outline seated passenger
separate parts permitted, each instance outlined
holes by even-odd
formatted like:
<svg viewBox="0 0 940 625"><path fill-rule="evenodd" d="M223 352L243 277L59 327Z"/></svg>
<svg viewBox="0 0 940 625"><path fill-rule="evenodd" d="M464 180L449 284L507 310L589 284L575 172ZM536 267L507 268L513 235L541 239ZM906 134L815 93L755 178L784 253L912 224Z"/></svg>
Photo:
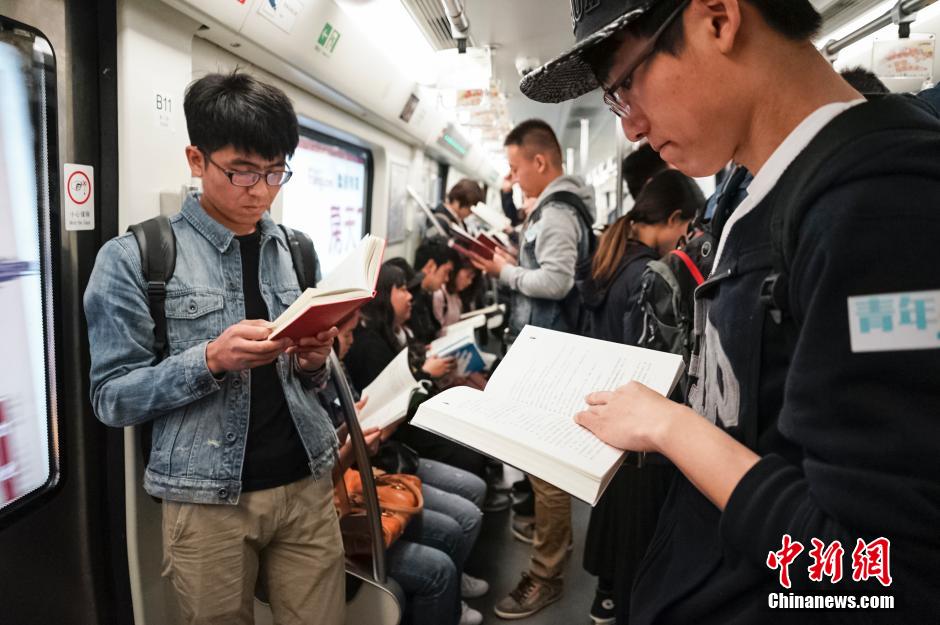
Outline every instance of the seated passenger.
<svg viewBox="0 0 940 625"><path fill-rule="evenodd" d="M631 210L604 232L593 259L591 277L580 288L585 311L584 335L603 340L634 345L638 343L644 328L633 321L640 316L634 312L641 291L643 275L649 261L657 259L675 249L706 200L697 184L679 171L665 169L647 182ZM633 458L624 463L591 513L584 550L584 569L598 577L597 591L591 610L591 617L596 624L629 622L630 592L638 566L649 545L668 489L675 475L675 468L668 462L650 456L640 469Z"/></svg>
<svg viewBox="0 0 940 625"><path fill-rule="evenodd" d="M888 95L868 101L842 79L812 43L822 19L808 0L660 0L652 3L599 0L591 14L576 15L575 26L584 47L529 74L520 88L539 100L562 101L604 85L605 100L631 141L647 136L665 159L690 175L710 175L731 160L755 174L745 197L723 230L711 278L696 290L696 339L690 407L670 401L638 383L590 395L576 421L619 449L662 453L684 474L671 488L654 537L634 584L630 625L878 622L918 623L935 621L940 608L940 466L938 274L924 255L940 238L936 199L940 194L940 125L935 111L917 98ZM857 609L886 595L893 609ZM865 252L884 249L885 242L895 243L874 262L864 262ZM824 609L842 604L856 609Z"/></svg>
<svg viewBox="0 0 940 625"><path fill-rule="evenodd" d="M451 224L455 225L466 231L467 227L465 220L472 215L471 207L485 200L483 192L478 183L469 179L462 179L453 186L447 194L443 203L436 207L432 214L447 233ZM425 238L440 240L440 235L437 229L428 223ZM416 262L416 267L420 266Z"/></svg>
<svg viewBox="0 0 940 625"><path fill-rule="evenodd" d="M343 555L329 476L337 447L329 417L308 389L323 385L331 373L326 361L337 329L294 342L289 339L268 340L273 320L300 290L285 236L267 211L289 176L287 161L298 145L298 125L293 106L285 93L244 73L206 75L187 88L184 107L191 144L185 150L191 174L202 179L202 193L186 196L181 212L169 219L176 242L175 273L166 286L166 351L158 349L138 244L131 233L112 239L101 248L84 297L91 353L91 401L98 419L117 427L153 422L152 450L143 481L148 494L162 499L164 574L171 581L187 624L251 622L257 578L265 580L276 622L344 624L345 604Z"/></svg>
<svg viewBox="0 0 940 625"><path fill-rule="evenodd" d="M427 345L439 336L441 324L435 316L433 306L433 294L449 281L453 268L460 262L456 252L445 244L437 241L426 241L416 250L414 267L419 272L413 284L408 285L412 298L412 311L407 325L417 343Z"/></svg>
<svg viewBox="0 0 940 625"><path fill-rule="evenodd" d="M410 268L403 259L391 259L383 264L377 282L375 298L362 308L362 321L353 333L354 341L345 359L352 383L359 389L366 388L403 349L410 348L409 360L416 377L439 379L454 370L454 358L427 357L424 345L409 345L409 333L405 325L411 314L411 294L407 288ZM395 434L396 439L414 448L422 458L438 461L461 469L482 478L486 475L486 458L479 453L430 433L405 424ZM497 493L488 493L482 507L486 513L507 508L511 503L508 496Z"/></svg>
<svg viewBox="0 0 940 625"><path fill-rule="evenodd" d="M433 310L435 318L443 328L459 321L462 314L470 308L468 300L472 297L473 291L472 286L480 277L480 272L467 261L457 257L456 263L447 282L439 289L433 293Z"/></svg>
<svg viewBox="0 0 940 625"><path fill-rule="evenodd" d="M486 593L489 587L486 582L463 573L463 566L477 539L482 519L480 511L487 487L481 479L465 471L436 461L419 458L415 474L421 479L424 508L421 515L410 522L401 540L415 543L442 551L450 557L459 579L459 593L462 598L476 598ZM420 613L421 617L403 622L432 623L448 604L449 568L437 555L411 546L396 547L397 543L389 551L389 575L400 584L413 603L412 615ZM383 447L395 443L387 440L396 430L399 423L382 430L373 428L362 433L373 457ZM354 329L358 324L358 312L340 326L337 340L339 357L344 360L354 343ZM344 420L335 388L331 384L321 394L321 399L331 412L335 426L340 427ZM482 622L482 615L462 603L461 625ZM340 450L341 463L346 469L352 462L351 444L347 443ZM359 410L368 402L368 397L362 397L355 407ZM358 389L351 387L355 396L359 395Z"/></svg>

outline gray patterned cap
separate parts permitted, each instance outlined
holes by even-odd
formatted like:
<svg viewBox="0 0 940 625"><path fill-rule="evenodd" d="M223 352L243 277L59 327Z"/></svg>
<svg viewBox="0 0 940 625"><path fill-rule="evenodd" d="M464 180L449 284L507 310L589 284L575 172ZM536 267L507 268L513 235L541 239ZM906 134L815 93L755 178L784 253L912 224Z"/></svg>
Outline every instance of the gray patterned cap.
<svg viewBox="0 0 940 625"><path fill-rule="evenodd" d="M600 87L591 67L582 56L586 50L603 41L646 13L656 0L571 0L572 19L577 43L573 48L526 75L520 83L520 89L527 97L538 102L555 103L573 99Z"/></svg>

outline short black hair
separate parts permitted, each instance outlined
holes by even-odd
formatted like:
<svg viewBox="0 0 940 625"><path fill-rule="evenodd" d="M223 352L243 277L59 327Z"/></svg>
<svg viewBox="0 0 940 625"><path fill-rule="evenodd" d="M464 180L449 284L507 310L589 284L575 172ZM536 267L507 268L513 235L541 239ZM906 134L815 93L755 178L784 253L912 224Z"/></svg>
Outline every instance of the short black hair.
<svg viewBox="0 0 940 625"><path fill-rule="evenodd" d="M248 74L237 70L229 74L211 73L190 84L185 93L184 110L191 144L209 153L230 145L239 151L256 154L267 160L293 156L299 140L297 118L291 101L282 90L259 81Z"/></svg>
<svg viewBox="0 0 940 625"><path fill-rule="evenodd" d="M554 164L560 167L562 163L562 150L554 131L548 123L539 119L529 119L518 124L507 136L504 142L505 147L516 146L549 156Z"/></svg>
<svg viewBox="0 0 940 625"><path fill-rule="evenodd" d="M439 267L449 262L456 266L458 262L457 255L455 251L443 243L432 240L428 240L421 244L416 250L414 267L419 272L429 260L433 260Z"/></svg>
<svg viewBox="0 0 940 625"><path fill-rule="evenodd" d="M822 25L822 17L809 0L742 0L755 8L771 28L788 39L795 41L810 41L818 32ZM640 18L606 40L584 52L584 59L591 66L598 81L603 84L612 68L617 52L628 34L643 38L651 37L683 0L663 0L653 4L649 11ZM684 39L684 26L680 15L666 30L657 41L654 51L677 55L681 52Z"/></svg>
<svg viewBox="0 0 940 625"><path fill-rule="evenodd" d="M843 70L840 74L845 81L862 94L886 94L891 92L886 85L872 72L860 66Z"/></svg>
<svg viewBox="0 0 940 625"><path fill-rule="evenodd" d="M645 143L623 159L622 168L623 178L630 194L634 199L638 198L641 191L648 181L660 172L668 169L668 165L648 143Z"/></svg>

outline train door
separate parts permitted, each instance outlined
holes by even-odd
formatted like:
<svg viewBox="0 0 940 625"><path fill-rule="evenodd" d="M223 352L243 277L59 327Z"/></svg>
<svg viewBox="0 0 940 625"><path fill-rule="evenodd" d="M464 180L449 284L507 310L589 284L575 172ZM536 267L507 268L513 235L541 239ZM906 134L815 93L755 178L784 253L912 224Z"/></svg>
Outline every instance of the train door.
<svg viewBox="0 0 940 625"><path fill-rule="evenodd" d="M0 575L3 591L0 601L0 622L16 625L32 623L119 624L133 622L128 592L123 513L123 472L120 433L107 431L94 420L87 398L88 357L80 298L100 242L116 230L112 152L106 145L116 131L116 119L109 112L114 72L114 11L103 3L73 3L60 0L26 0L0 2L0 319L3 329L3 356L0 360Z"/></svg>

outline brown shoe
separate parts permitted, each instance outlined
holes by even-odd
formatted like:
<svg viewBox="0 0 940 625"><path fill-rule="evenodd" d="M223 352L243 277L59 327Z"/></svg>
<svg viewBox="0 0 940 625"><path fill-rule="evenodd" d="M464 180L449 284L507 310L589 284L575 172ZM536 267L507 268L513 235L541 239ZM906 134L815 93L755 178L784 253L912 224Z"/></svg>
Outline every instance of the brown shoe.
<svg viewBox="0 0 940 625"><path fill-rule="evenodd" d="M522 574L522 578L516 588L497 604L494 609L496 616L505 619L519 619L528 617L559 599L562 593L562 586L561 581L547 581L536 578L526 572Z"/></svg>

